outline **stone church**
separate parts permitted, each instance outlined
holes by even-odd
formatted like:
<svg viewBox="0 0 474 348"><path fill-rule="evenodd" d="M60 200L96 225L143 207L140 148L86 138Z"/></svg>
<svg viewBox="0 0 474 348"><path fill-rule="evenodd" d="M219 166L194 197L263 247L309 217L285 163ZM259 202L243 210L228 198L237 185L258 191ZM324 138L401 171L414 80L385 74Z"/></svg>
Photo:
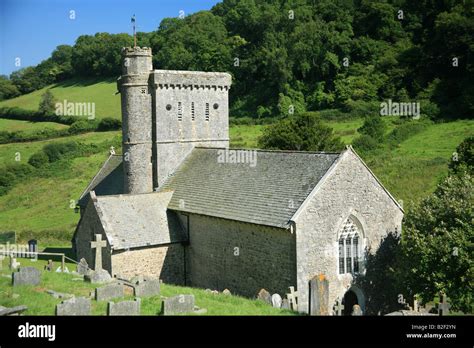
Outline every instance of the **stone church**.
<svg viewBox="0 0 474 348"><path fill-rule="evenodd" d="M298 292L298 310L308 312L308 281L316 275L324 273L329 281L329 306L350 294L364 311L366 294L352 283L355 274L364 273L365 251L375 252L382 239L390 232L400 231L404 211L351 147L339 153L255 150L255 165L244 162L219 160L223 151L229 151L228 96L232 77L226 73L159 70L152 69L152 54L150 48L124 48L123 53L123 74L118 80L118 88L121 94L123 155L110 155L79 199L81 216L72 241L78 259L83 258L93 267L95 252L90 248L96 234L101 234L107 245L102 251L103 266L114 276L131 277L137 275L157 276L166 283L221 290L227 288L233 293L254 298L261 288L284 296L292 285Z"/></svg>

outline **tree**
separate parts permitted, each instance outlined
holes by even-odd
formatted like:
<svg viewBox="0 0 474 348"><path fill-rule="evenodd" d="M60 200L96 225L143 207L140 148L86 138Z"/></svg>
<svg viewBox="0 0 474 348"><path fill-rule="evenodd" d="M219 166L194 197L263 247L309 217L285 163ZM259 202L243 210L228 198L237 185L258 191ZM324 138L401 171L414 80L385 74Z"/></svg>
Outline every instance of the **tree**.
<svg viewBox="0 0 474 348"><path fill-rule="evenodd" d="M339 137L334 136L332 128L324 125L320 118L310 113L305 113L289 118L283 119L271 125L264 129L263 134L259 139L259 147L266 149L294 150L303 151L339 151L344 147Z"/></svg>
<svg viewBox="0 0 474 348"><path fill-rule="evenodd" d="M374 116L366 118L363 124L358 130L359 133L365 135L369 136L378 141L382 141L384 137L387 128L385 123L380 116Z"/></svg>
<svg viewBox="0 0 474 348"><path fill-rule="evenodd" d="M16 86L5 76L0 76L0 100L8 99L13 98L21 94L20 93L20 92Z"/></svg>
<svg viewBox="0 0 474 348"><path fill-rule="evenodd" d="M44 114L51 114L55 112L55 101L54 96L50 90L51 89L48 89L42 94L41 99L39 105L38 111Z"/></svg>
<svg viewBox="0 0 474 348"><path fill-rule="evenodd" d="M424 301L430 301L440 292L445 292L450 299L453 309L470 313L474 311L474 261L473 248L474 244L473 209L473 177L466 172L459 176L455 175L449 176L439 185L434 193L412 209L405 217L402 239L402 248L403 252L402 267L400 274L407 286L408 296L419 294Z"/></svg>
<svg viewBox="0 0 474 348"><path fill-rule="evenodd" d="M474 172L474 135L469 137L465 138L457 148L451 159L449 166L450 170L454 173L461 173L462 171L466 171L472 175Z"/></svg>

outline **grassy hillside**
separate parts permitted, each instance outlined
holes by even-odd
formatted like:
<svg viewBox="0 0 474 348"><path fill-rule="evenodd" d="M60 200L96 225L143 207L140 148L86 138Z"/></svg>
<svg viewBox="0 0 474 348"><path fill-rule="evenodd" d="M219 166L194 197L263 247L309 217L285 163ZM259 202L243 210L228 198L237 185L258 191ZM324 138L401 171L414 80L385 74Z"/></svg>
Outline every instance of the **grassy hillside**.
<svg viewBox="0 0 474 348"><path fill-rule="evenodd" d="M77 276L65 273L42 272L41 284L37 286L21 286L13 288L11 284L11 271L8 270L7 259L5 259L3 269L0 273L0 306L11 307L25 304L28 308L24 315L54 315L56 304L60 303L62 299L55 299L45 291L52 290L57 292L89 297L90 292L100 285L94 285L81 281L73 281ZM276 309L262 301L248 299L238 296L219 294L212 294L201 289L161 284L161 295L141 298L141 315L158 315L161 311L161 296L170 297L182 294L195 294L195 305L208 311L203 314L190 314L194 315L297 315L297 313L287 310ZM98 301L92 300L92 315L106 315L108 301ZM35 262L28 259L19 259L21 266L34 266L42 271L47 262L41 259ZM115 301L129 300L134 298L131 294L127 294L125 298ZM66 264L69 270L75 269L74 264ZM54 263L59 266L58 262Z"/></svg>
<svg viewBox="0 0 474 348"><path fill-rule="evenodd" d="M0 131L18 132L31 133L41 130L50 129L64 129L69 126L61 124L52 122L35 122L23 121L4 119L0 119Z"/></svg>
<svg viewBox="0 0 474 348"><path fill-rule="evenodd" d="M77 223L79 217L70 206L71 200L76 200L108 156L108 152L104 151L98 154L73 159L64 168L58 167L53 175L42 177L33 176L16 185L5 195L0 197L0 231L13 230L19 232L23 240L34 236L54 242L67 243ZM417 201L432 192L440 178L446 175L448 162L457 145L466 137L474 134L474 121L461 120L453 122L429 125L425 130L409 138L393 150L374 155L365 161L394 196L406 204L413 201ZM114 94L116 90L115 81L75 80L51 87L56 99L61 100L96 103L96 117L110 116L120 117L120 107L119 96ZM104 141L110 142L121 133L117 132L92 133L34 142L16 143L0 145L0 166L17 163L19 153L21 163L26 163L31 155L41 149L45 144L75 140L87 143L98 144ZM265 126L238 125L230 127L231 147L256 148L258 139ZM345 144L350 144L358 135L357 130L363 123L362 118L344 121L325 121L333 129L336 135L340 136ZM0 130L32 132L47 128L61 129L67 126L46 122L36 123L21 121L0 119ZM33 109L37 107L42 91L37 91L14 99L0 102L0 106L16 106ZM394 128L397 117L384 118L389 132Z"/></svg>
<svg viewBox="0 0 474 348"><path fill-rule="evenodd" d="M116 93L117 89L115 80L111 79L104 81L100 81L93 79L75 79L46 87L28 94L0 102L0 107L18 107L31 110L37 110L42 95L46 89L50 88L57 102L62 102L66 99L68 102L95 103L95 108L96 118L111 117L121 119L120 108L120 95Z"/></svg>

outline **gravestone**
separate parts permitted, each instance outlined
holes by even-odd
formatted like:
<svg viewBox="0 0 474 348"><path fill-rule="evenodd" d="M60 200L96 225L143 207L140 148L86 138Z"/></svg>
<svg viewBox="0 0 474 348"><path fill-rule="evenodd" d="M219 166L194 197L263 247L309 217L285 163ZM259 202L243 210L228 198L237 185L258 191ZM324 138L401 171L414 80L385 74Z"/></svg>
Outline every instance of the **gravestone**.
<svg viewBox="0 0 474 348"><path fill-rule="evenodd" d="M15 270L20 266L20 262L17 262L16 258L15 258L10 255L10 259L9 266L10 270Z"/></svg>
<svg viewBox="0 0 474 348"><path fill-rule="evenodd" d="M92 271L85 275L84 276L84 281L89 282L95 284L101 284L110 282L113 280L111 276L108 272L108 271L101 269L103 270L97 271Z"/></svg>
<svg viewBox="0 0 474 348"><path fill-rule="evenodd" d="M160 294L160 284L159 279L144 279L146 280L138 281L134 286L134 296L139 297L144 297L155 296Z"/></svg>
<svg viewBox="0 0 474 348"><path fill-rule="evenodd" d="M45 266L44 269L47 271L51 272L53 270L54 266L53 262L52 260L48 260L48 262Z"/></svg>
<svg viewBox="0 0 474 348"><path fill-rule="evenodd" d="M224 289L222 293L222 294L227 295L231 295L231 291L227 289Z"/></svg>
<svg viewBox="0 0 474 348"><path fill-rule="evenodd" d="M282 303L282 299L280 295L276 293L277 294L273 294L271 298L273 308L281 308Z"/></svg>
<svg viewBox="0 0 474 348"><path fill-rule="evenodd" d="M357 304L355 304L354 306L353 304L352 311L351 315L354 316L362 316L363 314L363 313L359 305Z"/></svg>
<svg viewBox="0 0 474 348"><path fill-rule="evenodd" d="M439 304L438 305L438 311L440 316L444 316L448 314L449 314L449 310L451 306L448 302L446 295L442 293L440 296L441 299Z"/></svg>
<svg viewBox="0 0 474 348"><path fill-rule="evenodd" d="M102 267L102 248L107 246L107 242L102 240L102 234L96 234L96 241L91 241L91 248L95 248L96 250L95 267L94 271L90 272L84 276L84 280L88 282L95 283L106 283L112 281L112 278L108 271L104 270Z"/></svg>
<svg viewBox="0 0 474 348"><path fill-rule="evenodd" d="M5 258L5 256L4 255L0 255L0 270L3 270L3 261Z"/></svg>
<svg viewBox="0 0 474 348"><path fill-rule="evenodd" d="M107 314L109 316L135 316L140 315L140 301L141 303L140 297L132 301L124 301L115 303L111 302L108 303Z"/></svg>
<svg viewBox="0 0 474 348"><path fill-rule="evenodd" d="M91 248L94 249L95 247L96 251L95 264L94 271L98 271L102 270L102 248L106 247L107 246L107 242L106 241L102 241L102 235L100 234L96 234L95 237L96 237L96 241L91 241Z"/></svg>
<svg viewBox="0 0 474 348"><path fill-rule="evenodd" d="M34 253L38 252L38 245L37 240L33 239L28 241L28 250L30 253Z"/></svg>
<svg viewBox="0 0 474 348"><path fill-rule="evenodd" d="M20 271L12 273L12 278L13 286L26 285L37 285L40 283L40 279L41 273L39 270L34 267L23 267L18 270Z"/></svg>
<svg viewBox="0 0 474 348"><path fill-rule="evenodd" d="M162 301L162 311L163 315L173 315L185 313L190 313L194 311L194 307L195 301L194 295L179 295L172 297L166 299Z"/></svg>
<svg viewBox="0 0 474 348"><path fill-rule="evenodd" d="M329 315L329 283L325 275L321 274L312 278L309 283L309 315Z"/></svg>
<svg viewBox="0 0 474 348"><path fill-rule="evenodd" d="M343 312L344 308L344 306L339 298L336 299L336 304L334 306L334 314L338 316L341 316Z"/></svg>
<svg viewBox="0 0 474 348"><path fill-rule="evenodd" d="M89 267L87 261L84 259L86 258L81 258L80 262L77 264L76 269L77 273L81 274L82 275L86 275L89 271Z"/></svg>
<svg viewBox="0 0 474 348"><path fill-rule="evenodd" d="M95 300L98 301L102 301L109 300L117 298L123 298L124 296L124 289L122 284L112 284L101 287L95 289Z"/></svg>
<svg viewBox="0 0 474 348"><path fill-rule="evenodd" d="M290 307L288 299L282 299L281 309L285 309L290 310Z"/></svg>
<svg viewBox="0 0 474 348"><path fill-rule="evenodd" d="M259 292L257 296L257 299L261 300L271 305L272 303L271 294L266 290L262 288Z"/></svg>
<svg viewBox="0 0 474 348"><path fill-rule="evenodd" d="M298 309L297 301L298 293L299 292L295 291L293 286L290 286L289 289L290 289L290 293L288 294L286 294L289 302L290 308L291 309L295 311L299 310Z"/></svg>
<svg viewBox="0 0 474 348"><path fill-rule="evenodd" d="M63 293L57 292L53 290L47 290L46 293L47 293L55 298L59 299L66 298L70 298L75 296L72 294Z"/></svg>
<svg viewBox="0 0 474 348"><path fill-rule="evenodd" d="M77 297L67 300L63 301L59 304L56 305L56 316L86 316L90 315L91 311L91 303L90 299L83 297Z"/></svg>
<svg viewBox="0 0 474 348"><path fill-rule="evenodd" d="M27 306L23 305L14 307L9 308L5 307L0 307L0 316L5 316L18 315L24 311L27 310Z"/></svg>

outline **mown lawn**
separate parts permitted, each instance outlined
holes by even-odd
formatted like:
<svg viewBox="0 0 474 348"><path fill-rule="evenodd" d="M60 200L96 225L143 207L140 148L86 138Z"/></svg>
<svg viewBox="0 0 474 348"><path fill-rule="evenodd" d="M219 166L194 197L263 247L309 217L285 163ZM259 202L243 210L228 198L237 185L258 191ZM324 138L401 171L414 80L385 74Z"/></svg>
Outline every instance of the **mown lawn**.
<svg viewBox="0 0 474 348"><path fill-rule="evenodd" d="M104 285L93 285L80 280L72 280L78 275L50 272L42 272L40 286L24 286L12 287L11 282L11 273L8 269L6 258L3 262L3 269L0 273L0 305L7 307L25 305L29 308L23 315L55 315L55 304L61 303L62 299L56 299L45 292L49 290L53 290L58 292L88 297L95 288ZM195 294L195 305L201 308L207 309L207 313L191 315L296 315L298 313L287 310L276 309L258 300L253 300L238 296L219 294L212 294L202 289L199 289L162 284L161 289L161 295L141 299L141 315L160 315L162 297L169 297L181 294ZM106 315L107 301L98 301L92 300L92 315ZM22 266L32 266L42 270L48 261L42 259L35 262L28 259L18 259ZM117 301L133 299L133 295L129 294L122 299L113 300ZM75 269L74 264L67 263L67 267L71 271ZM55 267L59 266L60 262L55 262Z"/></svg>

